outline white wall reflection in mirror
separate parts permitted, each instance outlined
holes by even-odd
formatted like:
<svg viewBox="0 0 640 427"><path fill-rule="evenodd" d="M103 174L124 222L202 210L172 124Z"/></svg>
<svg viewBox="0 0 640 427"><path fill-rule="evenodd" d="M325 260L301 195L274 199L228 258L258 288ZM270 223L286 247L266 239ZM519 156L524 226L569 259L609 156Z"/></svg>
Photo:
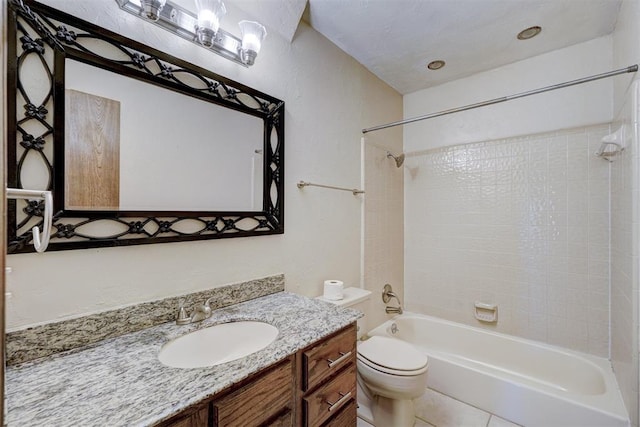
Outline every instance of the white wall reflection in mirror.
<svg viewBox="0 0 640 427"><path fill-rule="evenodd" d="M74 90L118 106L119 113L108 112L100 100L97 110L90 114L85 108L77 108L72 115L67 104L67 127L77 129L70 125L70 121L82 121L85 114L97 123L119 123L119 136L111 135L111 143L116 145L120 155L114 162L100 163L109 149L97 135L112 130L106 124L102 130L99 124L81 125L80 128L94 130L83 136L77 132L73 135L66 131L66 139L73 138L65 142L65 156L68 165L74 145L93 138L98 139L86 143L93 146L94 157L84 163L94 163L89 172L75 172L73 177L65 166L65 181L83 182L72 191L86 191L89 182L113 173L113 168L118 167L119 186L116 206L107 206L95 201L83 206L70 202L72 194L65 194L65 209L77 210L192 211L262 211L263 171L263 123L262 119L142 81L127 77L67 58L65 62L65 83L67 95ZM96 172L101 169L107 171L102 175Z"/></svg>

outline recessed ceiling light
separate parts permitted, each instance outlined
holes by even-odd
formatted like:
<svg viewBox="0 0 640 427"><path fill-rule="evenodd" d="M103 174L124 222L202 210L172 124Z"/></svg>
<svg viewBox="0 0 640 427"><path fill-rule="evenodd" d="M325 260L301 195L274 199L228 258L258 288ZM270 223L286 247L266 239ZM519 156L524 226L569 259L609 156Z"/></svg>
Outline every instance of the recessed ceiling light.
<svg viewBox="0 0 640 427"><path fill-rule="evenodd" d="M428 69L433 70L438 70L444 67L445 65L445 61L441 60L437 60L430 62L427 66Z"/></svg>
<svg viewBox="0 0 640 427"><path fill-rule="evenodd" d="M525 40L530 39L536 36L541 32L542 28L539 26L533 26L523 30L517 35L517 39L521 40Z"/></svg>

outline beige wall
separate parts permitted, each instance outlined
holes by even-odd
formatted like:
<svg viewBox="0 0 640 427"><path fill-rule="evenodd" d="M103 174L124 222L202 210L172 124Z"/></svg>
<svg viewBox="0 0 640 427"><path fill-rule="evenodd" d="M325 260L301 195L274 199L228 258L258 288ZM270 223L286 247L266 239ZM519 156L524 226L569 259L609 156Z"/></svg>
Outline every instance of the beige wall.
<svg viewBox="0 0 640 427"><path fill-rule="evenodd" d="M361 128L402 118L402 101L401 96L303 22L291 44L271 31L254 66L245 69L119 10L115 1L81 2L70 0L49 0L44 3L179 57L286 101L286 230L285 235L100 249L93 249L8 256L8 264L15 269L8 284L13 296L8 307L8 324L11 329L207 288L227 283L279 273L285 273L287 290L310 296L320 295L324 279L340 279L349 285L359 286L361 274L361 217L363 198L346 193L315 188L298 189L295 184L299 180L356 188L361 182ZM228 4L227 22L236 22L242 17Z"/></svg>

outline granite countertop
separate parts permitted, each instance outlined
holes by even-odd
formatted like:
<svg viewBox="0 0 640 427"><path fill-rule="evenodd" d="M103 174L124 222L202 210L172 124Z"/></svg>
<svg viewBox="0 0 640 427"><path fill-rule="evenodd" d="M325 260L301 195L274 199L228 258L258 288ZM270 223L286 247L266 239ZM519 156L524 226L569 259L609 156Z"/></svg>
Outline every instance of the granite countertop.
<svg viewBox="0 0 640 427"><path fill-rule="evenodd" d="M358 311L339 307L320 301L285 292L280 292L213 311L211 318L197 324L178 326L172 322L102 341L91 346L58 354L47 358L6 368L6 387L7 413L5 420L8 426L148 426L167 419L184 409L209 397L233 384L355 321L362 315ZM246 357L220 365L206 368L183 369L167 367L158 361L157 354L164 343L186 333L215 324L239 320L259 320L276 326L280 332L275 341L264 349Z"/></svg>

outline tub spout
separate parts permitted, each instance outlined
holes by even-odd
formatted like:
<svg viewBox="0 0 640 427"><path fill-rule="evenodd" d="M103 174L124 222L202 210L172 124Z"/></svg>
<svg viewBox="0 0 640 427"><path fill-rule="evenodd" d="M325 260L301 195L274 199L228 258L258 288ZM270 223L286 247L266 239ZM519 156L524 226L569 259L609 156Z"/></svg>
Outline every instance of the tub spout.
<svg viewBox="0 0 640 427"><path fill-rule="evenodd" d="M403 310L401 306L397 307L393 307L387 306L385 308L386 313L389 314L402 314L403 312Z"/></svg>

